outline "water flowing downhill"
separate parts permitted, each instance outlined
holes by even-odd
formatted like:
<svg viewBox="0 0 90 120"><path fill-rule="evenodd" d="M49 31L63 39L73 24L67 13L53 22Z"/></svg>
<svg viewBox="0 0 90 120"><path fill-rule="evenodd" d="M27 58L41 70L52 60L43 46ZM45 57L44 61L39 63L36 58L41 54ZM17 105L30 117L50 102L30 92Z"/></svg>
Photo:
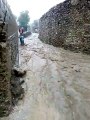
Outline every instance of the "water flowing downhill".
<svg viewBox="0 0 90 120"><path fill-rule="evenodd" d="M11 114L8 118L4 118L1 120L90 120L90 68L90 56L82 54L83 53L75 53L68 51L65 50L61 48L57 48L43 43L38 39L38 34L35 33L25 39L25 46L21 46L19 47L20 53L19 51L20 57L20 67L25 69L28 71L27 72L26 76L22 79L26 80L23 86L25 89L25 95L23 100L19 102L17 106L16 106Z"/></svg>

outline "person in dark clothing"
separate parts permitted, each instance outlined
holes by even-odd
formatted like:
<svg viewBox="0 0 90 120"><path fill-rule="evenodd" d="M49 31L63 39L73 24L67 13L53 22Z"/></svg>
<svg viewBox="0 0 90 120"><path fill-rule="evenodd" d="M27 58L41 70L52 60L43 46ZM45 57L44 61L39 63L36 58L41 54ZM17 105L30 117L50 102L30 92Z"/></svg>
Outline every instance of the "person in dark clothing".
<svg viewBox="0 0 90 120"><path fill-rule="evenodd" d="M19 29L20 37L20 42L23 47L24 44L24 37L23 33L24 31L23 27Z"/></svg>

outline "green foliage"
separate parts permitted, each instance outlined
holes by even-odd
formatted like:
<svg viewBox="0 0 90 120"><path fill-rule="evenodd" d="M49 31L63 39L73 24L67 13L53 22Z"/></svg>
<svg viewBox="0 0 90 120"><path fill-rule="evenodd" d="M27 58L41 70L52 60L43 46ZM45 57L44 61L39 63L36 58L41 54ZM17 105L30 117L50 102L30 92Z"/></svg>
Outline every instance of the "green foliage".
<svg viewBox="0 0 90 120"><path fill-rule="evenodd" d="M29 13L28 11L25 11L21 12L19 17L18 20L20 26L25 27L27 26L30 20Z"/></svg>

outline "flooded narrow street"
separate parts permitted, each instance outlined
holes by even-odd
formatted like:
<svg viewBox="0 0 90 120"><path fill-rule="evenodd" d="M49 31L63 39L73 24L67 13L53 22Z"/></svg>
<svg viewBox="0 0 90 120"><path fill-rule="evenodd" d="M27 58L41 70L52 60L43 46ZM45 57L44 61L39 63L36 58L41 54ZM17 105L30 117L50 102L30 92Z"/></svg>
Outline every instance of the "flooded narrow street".
<svg viewBox="0 0 90 120"><path fill-rule="evenodd" d="M4 118L1 120L90 120L90 56L79 53L74 53L67 50L68 51L61 49L63 48L58 48L42 43L38 38L38 34L33 34L26 39L25 40L25 46L20 46L20 67L25 69L28 71L27 72L26 76L22 79L26 80L23 86L25 89L25 96L23 100L19 102L17 106L14 109L11 114L8 118Z"/></svg>

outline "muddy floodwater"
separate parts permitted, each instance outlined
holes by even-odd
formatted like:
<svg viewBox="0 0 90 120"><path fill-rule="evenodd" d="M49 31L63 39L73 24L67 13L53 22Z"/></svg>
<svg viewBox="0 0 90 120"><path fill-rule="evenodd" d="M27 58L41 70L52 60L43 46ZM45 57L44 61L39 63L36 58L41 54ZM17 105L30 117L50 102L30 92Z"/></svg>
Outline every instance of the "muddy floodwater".
<svg viewBox="0 0 90 120"><path fill-rule="evenodd" d="M0 120L90 120L90 57L89 55L85 55L81 53L74 53L67 50L67 51L60 48L53 47L53 46L42 43L38 38L38 34L33 34L26 39L25 40L25 46L20 46L20 67L27 70L27 75L23 78L26 82L22 85L25 89L25 95L23 100L19 101L18 105L16 106L8 118L4 118Z"/></svg>

